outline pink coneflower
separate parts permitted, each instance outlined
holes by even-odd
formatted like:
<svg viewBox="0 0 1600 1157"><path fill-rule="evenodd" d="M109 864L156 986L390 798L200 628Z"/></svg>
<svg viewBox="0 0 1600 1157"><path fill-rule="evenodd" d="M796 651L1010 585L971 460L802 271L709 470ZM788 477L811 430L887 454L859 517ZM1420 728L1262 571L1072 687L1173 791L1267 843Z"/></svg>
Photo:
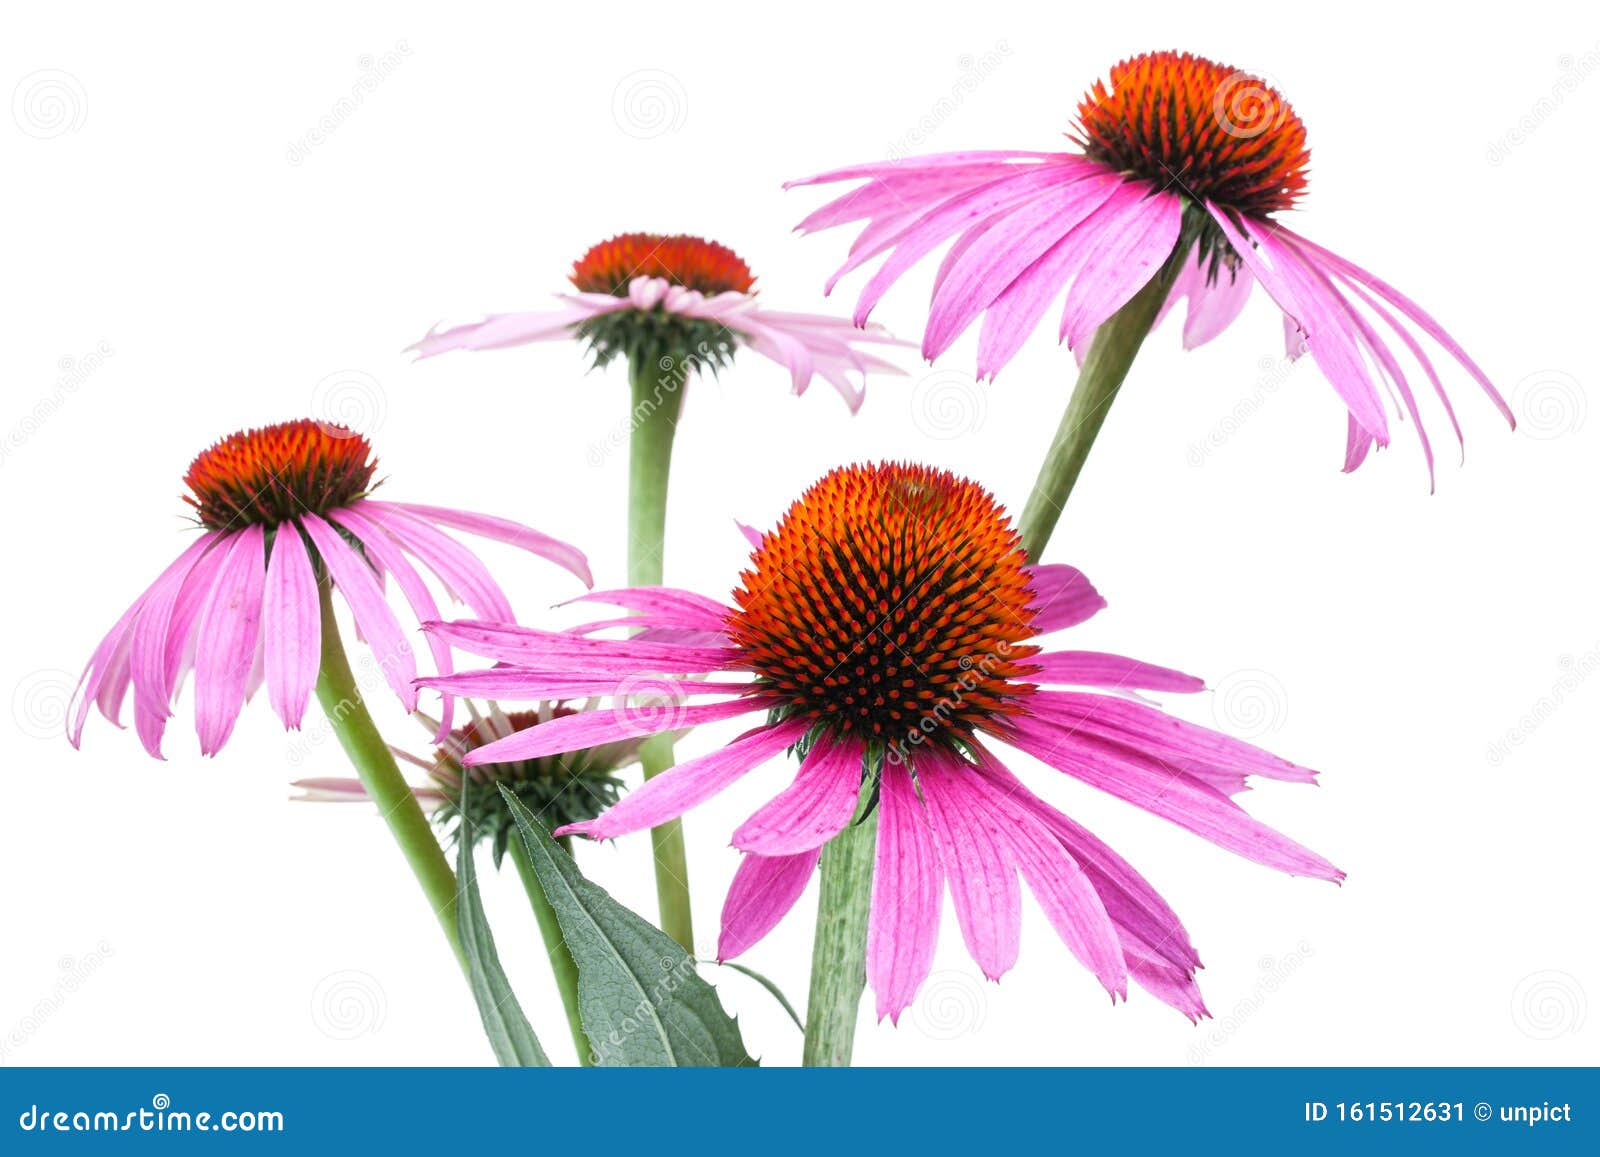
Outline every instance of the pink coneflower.
<svg viewBox="0 0 1600 1157"><path fill-rule="evenodd" d="M703 704L593 711L542 725L466 754L465 763L530 758L663 730L761 714L767 718L720 750L688 761L633 791L601 816L563 829L597 838L619 837L676 817L787 750L802 756L795 780L732 835L744 858L724 907L719 957L736 957L761 939L796 902L828 842L847 828L863 797L878 831L865 966L881 1016L898 1017L929 973L946 885L968 948L986 975L997 979L1016 961L1021 913L1019 872L1069 948L1113 995L1125 995L1128 977L1193 1019L1206 1012L1193 977L1200 962L1181 923L1151 886L1111 849L1021 785L992 745L1007 745L1263 865L1333 881L1343 876L1331 863L1251 818L1233 799L1249 775L1309 783L1314 773L1227 736L1175 719L1122 690L1197 692L1203 683L1190 675L1110 654L1040 648L1037 637L1083 622L1105 604L1081 573L1066 565L1029 567L1007 515L983 488L946 472L910 466L843 467L816 483L759 543L729 605L688 592L656 587L585 596L624 607L649 633L626 641L476 622L430 625L432 634L501 665L424 682L455 693L521 698L602 693L605 682L628 684L648 672Z"/></svg>
<svg viewBox="0 0 1600 1157"><path fill-rule="evenodd" d="M131 686L135 728L148 753L161 759L161 740L180 688L192 668L195 687L195 720L202 754L215 755L224 745L246 700L264 682L271 705L286 727L299 728L319 669L322 645L319 582L339 590L389 685L408 712L417 707L416 662L408 637L382 593L384 579L390 576L419 620L438 618L438 607L417 567L420 563L477 614L496 621L514 618L507 598L481 561L440 528L455 528L515 545L558 564L591 584L587 561L578 549L513 521L463 511L372 499L376 462L366 438L337 425L303 419L231 435L200 454L188 469L186 498L204 531L123 614L89 659L68 718L69 738L78 745L91 703L115 724ZM430 644L440 671L450 670L449 650L436 641Z"/></svg>
<svg viewBox="0 0 1600 1157"><path fill-rule="evenodd" d="M842 318L768 311L758 301L750 268L729 248L697 237L632 232L595 245L575 264L570 278L578 293L564 296L559 309L492 316L479 323L428 335L414 347L423 358L456 349L492 349L535 341L574 338L586 344L599 367L622 355L628 363L631 397L628 421L629 487L627 529L627 582L632 586L658 586L664 579L666 507L674 438L687 381L694 372L720 371L743 345L787 367L796 393L803 393L815 375L836 387L854 412L865 394L850 376L902 371L857 347L865 343L898 344L879 330L864 333ZM686 851L681 830L675 822L655 833L655 859L662 928L692 952L693 938ZM670 739L663 737L645 745L641 759L647 778L671 764Z"/></svg>
<svg viewBox="0 0 1600 1157"><path fill-rule="evenodd" d="M458 349L483 350L576 337L589 343L600 365L621 354L651 363L668 356L696 369L716 369L730 362L737 347L745 346L787 368L796 394L803 394L815 376L835 387L854 413L864 400L864 386L851 379L871 372L902 373L897 367L857 347L872 343L897 344L878 328L864 333L847 320L820 315L773 311L760 305L749 266L726 246L692 236L630 233L597 244L575 263L570 280L579 292L560 296L558 309L493 315L482 322L430 333L413 347L424 358Z"/></svg>
<svg viewBox="0 0 1600 1157"><path fill-rule="evenodd" d="M1348 409L1347 471L1390 438L1383 394L1388 389L1415 424L1432 474L1433 456L1408 373L1382 328L1390 329L1432 387L1460 438L1451 402L1420 338L1430 339L1469 374L1511 421L1510 410L1479 367L1427 312L1384 281L1288 229L1276 215L1293 207L1304 189L1309 158L1304 125L1277 91L1256 77L1187 53L1142 54L1113 67L1109 87L1098 81L1079 104L1075 152L975 151L856 165L792 183L866 182L805 218L802 231L867 221L830 284L884 253L887 258L863 288L853 317L862 325L887 289L925 256L952 239L937 275L921 350L935 359L980 317L977 372L991 378L1008 362L1065 291L1058 336L1089 362L1079 380L1091 379L1095 393L1073 417L1076 437L1090 440L1144 335L1179 299L1187 299L1183 344L1192 349L1219 335L1239 315L1256 281L1284 313L1289 356L1308 350ZM1077 475L1045 480L1058 507Z"/></svg>

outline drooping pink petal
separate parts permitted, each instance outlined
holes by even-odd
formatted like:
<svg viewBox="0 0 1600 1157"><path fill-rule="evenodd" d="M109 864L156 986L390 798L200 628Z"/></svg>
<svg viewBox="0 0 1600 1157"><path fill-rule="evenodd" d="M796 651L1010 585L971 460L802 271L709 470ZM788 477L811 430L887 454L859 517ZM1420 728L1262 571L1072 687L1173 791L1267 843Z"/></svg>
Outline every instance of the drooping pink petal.
<svg viewBox="0 0 1600 1157"><path fill-rule="evenodd" d="M1210 1016L1192 973L1148 955L1141 944L1133 943L1125 948L1129 975L1146 991L1185 1016L1193 1023Z"/></svg>
<svg viewBox="0 0 1600 1157"><path fill-rule="evenodd" d="M386 681L409 713L417 708L416 667L413 649L390 608L371 566L357 554L331 525L318 515L306 511L298 521L312 541L337 590L350 608L357 628L372 650Z"/></svg>
<svg viewBox="0 0 1600 1157"><path fill-rule="evenodd" d="M937 942L944 877L932 831L908 772L903 767L885 766L880 782L878 841L873 874L865 970L875 996L878 1020L888 1016L894 1023L909 1004L930 972Z"/></svg>
<svg viewBox="0 0 1600 1157"><path fill-rule="evenodd" d="M820 847L848 824L857 806L862 776L863 746L858 742L838 741L828 735L820 735L803 760L792 785L760 808L733 834L732 845L742 851L768 856L790 855Z"/></svg>
<svg viewBox="0 0 1600 1157"><path fill-rule="evenodd" d="M215 755L225 743L244 704L246 685L256 652L262 609L265 574L264 532L258 523L232 534L220 548L227 550L199 619L195 660L195 716L202 754Z"/></svg>
<svg viewBox="0 0 1600 1157"><path fill-rule="evenodd" d="M219 536L209 533L191 544L146 592L132 629L129 656L129 675L134 692L135 726L145 750L155 758L163 758L160 746L166 722L170 718L176 668L169 660L169 635L173 622L173 612L185 582L203 557L219 541Z"/></svg>
<svg viewBox="0 0 1600 1157"><path fill-rule="evenodd" d="M998 979L1016 963L1020 939L1021 897L1017 866L1008 841L993 839L993 825L983 813L986 801L975 795L970 784L976 774L945 766L945 759L935 749L917 758L917 776L941 864L948 879L957 917L969 952L989 979Z"/></svg>
<svg viewBox="0 0 1600 1157"><path fill-rule="evenodd" d="M1226 330L1239 315L1248 301L1254 280L1247 265L1231 269L1219 260L1213 265L1211 257L1203 257L1197 247L1164 305L1156 325L1180 299L1188 299L1182 334L1182 345L1185 350L1193 350L1209 342Z"/></svg>
<svg viewBox="0 0 1600 1157"><path fill-rule="evenodd" d="M1038 654L1027 660L1028 664L1036 666L1041 670L1027 676L1028 681L1043 684L1063 684L1190 693L1205 690L1203 679L1177 671L1113 654L1089 651L1065 651Z"/></svg>
<svg viewBox="0 0 1600 1157"><path fill-rule="evenodd" d="M741 695L752 687L748 682L720 682L659 677L637 678L588 678L570 673L548 673L517 667L496 667L485 669L426 677L425 685L433 689L476 698L527 701L556 700L636 694L667 695L683 698L704 695Z"/></svg>
<svg viewBox="0 0 1600 1157"><path fill-rule="evenodd" d="M120 664L125 670L129 664L127 656L131 649L131 630L145 598L142 594L124 613L97 646L83 672L70 703L67 715L67 730L69 741L76 747L80 746L82 732L90 707L98 702L102 689L119 663L118 656L123 655ZM106 717L115 723L116 717L114 712Z"/></svg>
<svg viewBox="0 0 1600 1157"><path fill-rule="evenodd" d="M594 710L547 720L536 727L528 728L466 753L463 762L469 766L485 763L510 762L575 751L613 741L703 725L771 708L771 700L754 696L720 703L701 705L666 704L661 706L627 705L608 710Z"/></svg>
<svg viewBox="0 0 1600 1157"><path fill-rule="evenodd" d="M1104 599L1079 569L1065 564L1036 564L1026 568L1030 576L1033 594L1031 604L1034 611L1032 626L1036 633L1045 634L1075 626L1087 620L1107 605Z"/></svg>
<svg viewBox="0 0 1600 1157"><path fill-rule="evenodd" d="M597 818L559 828L554 835L581 834L597 839L612 838L658 826L677 817L721 791L765 761L790 747L804 735L810 723L803 719L791 719L752 732L715 751L683 762L644 782ZM546 723L528 730L534 733L552 724Z"/></svg>
<svg viewBox="0 0 1600 1157"><path fill-rule="evenodd" d="M575 575L588 586L593 586L593 578L585 555L576 547L519 523L488 515L433 506L408 503L378 503L368 499L363 505L396 508L433 524L450 527L493 540L503 542L553 562Z"/></svg>
<svg viewBox="0 0 1600 1157"><path fill-rule="evenodd" d="M560 339L569 336L573 327L602 313L628 307L628 302L619 299L609 310L589 301L567 298L561 306L545 310L490 315L480 322L467 324L440 331L436 327L404 352L416 351L420 360L455 350L485 350L505 348L544 340Z"/></svg>
<svg viewBox="0 0 1600 1157"><path fill-rule="evenodd" d="M1090 746L1074 742L1070 731L1041 719L1014 716L1007 742L1045 763L1184 828L1246 858L1284 872L1337 881L1345 874L1321 857L1249 816L1223 793L1179 771L1164 771L1141 761L1111 758Z"/></svg>
<svg viewBox="0 0 1600 1157"><path fill-rule="evenodd" d="M773 929L796 903L816 869L821 849L814 849L794 855L778 856L744 855L728 891L722 911L717 958L721 962L740 956Z"/></svg>
<svg viewBox="0 0 1600 1157"><path fill-rule="evenodd" d="M1075 275L1066 300L1059 333L1071 349L1086 351L1093 332L1151 280L1172 254L1180 233L1183 211L1182 198L1170 192L1154 191L1138 202L1136 210L1116 226L1100 234Z"/></svg>
<svg viewBox="0 0 1600 1157"><path fill-rule="evenodd" d="M405 556L400 545L380 523L368 518L360 503L350 508L329 512L329 520L350 532L360 542L371 561L384 571L393 574L402 594L420 622L436 621L440 617L438 608L425 582ZM446 677L453 672L452 654L448 645L436 635L424 633L438 674ZM435 742L443 742L452 730L454 699L447 691L443 695Z"/></svg>
<svg viewBox="0 0 1600 1157"><path fill-rule="evenodd" d="M264 588L262 621L264 673L270 705L287 728L299 728L320 666L321 637L320 606L315 573L305 544L295 524L284 523L277 528L268 560Z"/></svg>
<svg viewBox="0 0 1600 1157"><path fill-rule="evenodd" d="M515 617L506 596L480 559L464 546L429 523L398 508L385 508L384 504L369 500L359 504L370 518L378 522L413 556L419 560L437 576L454 598L465 603L472 611L486 621L511 622Z"/></svg>

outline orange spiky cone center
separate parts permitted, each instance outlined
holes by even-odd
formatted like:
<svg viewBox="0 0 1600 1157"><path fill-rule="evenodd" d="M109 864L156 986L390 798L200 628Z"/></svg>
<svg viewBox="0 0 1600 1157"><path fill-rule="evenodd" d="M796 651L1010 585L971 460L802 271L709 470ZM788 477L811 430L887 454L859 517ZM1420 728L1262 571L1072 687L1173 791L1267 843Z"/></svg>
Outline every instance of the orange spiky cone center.
<svg viewBox="0 0 1600 1157"><path fill-rule="evenodd" d="M232 434L196 456L184 479L191 493L184 498L194 508L202 525L211 530L235 530L254 523L272 527L306 513L322 514L354 502L368 492L377 465L368 440L346 428L329 423L303 419Z"/></svg>
<svg viewBox="0 0 1600 1157"><path fill-rule="evenodd" d="M581 291L625 295L630 282L637 277L659 278L709 296L726 291L750 293L755 280L746 264L732 249L695 236L646 233L624 233L594 246L575 263L570 280Z"/></svg>

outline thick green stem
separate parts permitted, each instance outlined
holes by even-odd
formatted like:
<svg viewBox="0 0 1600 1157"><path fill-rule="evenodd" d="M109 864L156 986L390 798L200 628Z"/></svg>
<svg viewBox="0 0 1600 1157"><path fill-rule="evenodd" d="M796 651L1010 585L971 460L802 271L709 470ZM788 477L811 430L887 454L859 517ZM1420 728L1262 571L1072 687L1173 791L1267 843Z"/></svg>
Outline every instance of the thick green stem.
<svg viewBox="0 0 1600 1157"><path fill-rule="evenodd" d="M630 360L631 416L627 570L629 586L653 586L662 584L667 494L675 426L681 409L684 366L654 355L639 354ZM694 952L686 847L680 820L673 820L651 830L662 929L689 952ZM672 737L664 733L646 740L640 747L640 762L646 780L673 766Z"/></svg>
<svg viewBox="0 0 1600 1157"><path fill-rule="evenodd" d="M1187 230L1164 265L1136 295L1096 329L1067 407L1018 523L1023 547L1031 561L1038 561L1055 527L1119 389L1193 246Z"/></svg>
<svg viewBox="0 0 1600 1157"><path fill-rule="evenodd" d="M850 1065L861 997L866 984L865 959L878 815L875 806L865 818L860 817L825 846L820 861L820 892L805 1029L803 1065L810 1067L842 1067ZM870 805L871 786L863 790L862 809Z"/></svg>
<svg viewBox="0 0 1600 1157"><path fill-rule="evenodd" d="M515 837L509 841L508 850L526 891L547 950L552 972L563 1004L570 1032L576 1048L579 1065L586 1067L593 1065L592 1048L583 1028L578 1002L578 970L556 916L537 877L522 841ZM557 842L571 855L571 837L560 837Z"/></svg>
<svg viewBox="0 0 1600 1157"><path fill-rule="evenodd" d="M317 698L368 795L377 806L423 890L446 937L464 970L467 966L457 927L457 881L433 830L365 706L341 642L332 607L331 585L325 577L320 584L321 626L321 665L316 685Z"/></svg>

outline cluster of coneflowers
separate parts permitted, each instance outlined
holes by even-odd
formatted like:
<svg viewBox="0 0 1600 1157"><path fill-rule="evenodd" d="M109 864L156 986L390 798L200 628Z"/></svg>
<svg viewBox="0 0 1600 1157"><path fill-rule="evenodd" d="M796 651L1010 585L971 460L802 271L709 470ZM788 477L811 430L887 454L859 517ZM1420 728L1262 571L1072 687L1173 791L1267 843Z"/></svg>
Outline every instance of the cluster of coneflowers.
<svg viewBox="0 0 1600 1157"><path fill-rule="evenodd" d="M661 928L693 951L682 815L746 775L793 773L730 837L742 858L722 910L718 959L744 955L788 914L819 870L824 880L805 1042L808 1063L847 1063L862 983L871 984L879 1018L899 1018L928 976L947 894L963 941L983 974L998 980L1017 960L1024 884L1065 946L1115 999L1134 984L1193 1020L1207 1015L1195 978L1201 961L1180 919L1136 868L1013 774L1016 752L1272 869L1337 882L1334 864L1253 818L1236 801L1252 777L1309 784L1313 771L1165 712L1146 696L1201 692L1201 679L1160 665L1044 640L1095 615L1106 603L1078 569L1040 559L1107 411L1148 333L1182 301L1184 347L1206 344L1236 320L1257 283L1282 314L1290 357L1310 353L1348 410L1346 470L1389 441L1392 413L1410 418L1433 470L1416 384L1424 379L1461 436L1440 369L1448 359L1511 416L1483 371L1409 296L1281 223L1304 191L1309 154L1302 122L1270 86L1206 59L1163 51L1122 62L1080 102L1072 151L969 151L849 166L792 184L853 183L800 224L806 231L861 225L836 280L881 258L848 319L768 309L746 264L729 248L690 236L626 233L594 246L573 266L573 289L549 308L427 334L414 348L424 357L558 339L583 342L599 368L623 358L631 381L627 585L579 597L617 610L573 629L548 629L517 617L501 583L453 531L513 544L593 584L579 549L504 517L376 497L376 461L362 432L304 419L230 435L197 455L184 480L200 533L119 618L89 659L67 726L77 745L91 704L116 723L128 698L138 740L155 757L186 682L202 754L220 754L246 701L261 687L286 728L302 725L313 691L359 777L302 780L307 799L376 801L458 955L457 884L444 843L486 841L518 862L544 926L576 1039L583 1046L572 965L533 879L501 786L563 842L653 833ZM911 268L941 249L921 352L935 360L976 323L978 373L994 376L1059 304L1058 335L1079 358L1077 384L1019 519L978 482L918 463L827 464L770 531L750 531L750 564L715 597L663 585L667 485L683 392L695 375L725 371L745 348L784 366L798 395L819 377L859 409L869 373L897 373L891 337L866 323L878 300ZM347 660L335 594L400 704L428 724L433 751L420 755L381 736ZM699 726L738 719L748 728L719 748L697 739ZM436 717L418 711L421 692L439 698ZM694 751L674 767L675 740Z"/></svg>

